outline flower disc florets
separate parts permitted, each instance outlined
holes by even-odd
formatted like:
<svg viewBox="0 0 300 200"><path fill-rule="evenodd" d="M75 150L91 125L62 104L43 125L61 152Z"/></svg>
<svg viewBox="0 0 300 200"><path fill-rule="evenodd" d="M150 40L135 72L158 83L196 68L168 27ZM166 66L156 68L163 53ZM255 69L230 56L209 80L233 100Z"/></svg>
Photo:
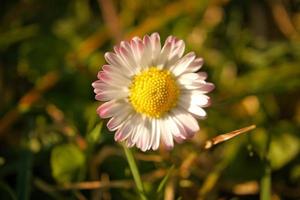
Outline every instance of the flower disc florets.
<svg viewBox="0 0 300 200"><path fill-rule="evenodd" d="M130 93L129 100L132 105L137 112L144 114L150 117L158 118L167 112L176 105L179 93L179 89L174 78L172 76L170 72L165 70L160 70L156 67L152 67L135 76L130 87Z"/></svg>

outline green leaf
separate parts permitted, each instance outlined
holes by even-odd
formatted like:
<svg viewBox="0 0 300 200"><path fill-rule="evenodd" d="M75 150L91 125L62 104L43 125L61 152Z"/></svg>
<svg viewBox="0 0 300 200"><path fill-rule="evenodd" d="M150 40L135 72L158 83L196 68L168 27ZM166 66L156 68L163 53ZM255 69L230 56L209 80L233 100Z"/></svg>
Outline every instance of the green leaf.
<svg viewBox="0 0 300 200"><path fill-rule="evenodd" d="M99 142L101 134L101 131L103 124L101 121L99 124L94 127L95 128L91 130L86 136L87 142L91 145L93 145L97 143L98 142Z"/></svg>
<svg viewBox="0 0 300 200"><path fill-rule="evenodd" d="M82 180L84 178L85 170L85 160L86 162L85 155L80 150L78 147L73 144L62 144L64 145L57 146L52 150L51 155L51 161L52 175L58 183L65 183Z"/></svg>
<svg viewBox="0 0 300 200"><path fill-rule="evenodd" d="M297 156L297 155L299 151L299 140L296 136L289 133L284 133L277 136L272 137L272 138L269 155L270 160L272 168L274 169L278 169L282 167L287 163Z"/></svg>
<svg viewBox="0 0 300 200"><path fill-rule="evenodd" d="M96 113L97 107L99 106L98 103L94 103L92 104L87 106L84 112L84 117L87 122L87 132L93 131L92 130L95 126L99 120L99 116Z"/></svg>

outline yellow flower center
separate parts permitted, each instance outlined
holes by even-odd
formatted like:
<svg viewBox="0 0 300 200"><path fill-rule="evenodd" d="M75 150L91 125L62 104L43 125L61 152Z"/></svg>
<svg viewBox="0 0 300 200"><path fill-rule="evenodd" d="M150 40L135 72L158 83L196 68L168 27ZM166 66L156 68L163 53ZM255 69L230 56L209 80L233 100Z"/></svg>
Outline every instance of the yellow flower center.
<svg viewBox="0 0 300 200"><path fill-rule="evenodd" d="M130 92L129 99L134 109L138 112L146 115L150 117L158 118L167 112L176 105L179 93L179 89L177 85L175 80L169 71L164 70L160 70L155 67L152 67L139 74L134 77L130 87Z"/></svg>

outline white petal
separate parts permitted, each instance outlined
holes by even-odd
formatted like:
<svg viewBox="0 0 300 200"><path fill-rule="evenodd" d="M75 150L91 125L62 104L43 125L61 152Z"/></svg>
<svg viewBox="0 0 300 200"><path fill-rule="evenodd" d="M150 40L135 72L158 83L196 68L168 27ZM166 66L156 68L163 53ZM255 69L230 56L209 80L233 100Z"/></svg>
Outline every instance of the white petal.
<svg viewBox="0 0 300 200"><path fill-rule="evenodd" d="M115 85L110 85L101 81L102 80L100 80L93 82L92 85L94 88L94 93L97 94L98 94L104 91L118 90L119 91L128 91L128 87L120 85L114 84Z"/></svg>
<svg viewBox="0 0 300 200"><path fill-rule="evenodd" d="M127 137L129 137L134 127L129 123L127 122L130 120L127 120L116 132L114 136L115 141L123 141L127 139Z"/></svg>
<svg viewBox="0 0 300 200"><path fill-rule="evenodd" d="M189 113L180 108L176 108L171 111L174 115L180 122L184 127L184 128L190 137L192 137L195 133L199 131L199 126L195 118Z"/></svg>
<svg viewBox="0 0 300 200"><path fill-rule="evenodd" d="M157 150L159 146L160 142L161 129L160 124L158 121L158 119L153 119L155 126L154 125L155 131L155 135L154 142L151 144L153 144L152 146L152 150Z"/></svg>
<svg viewBox="0 0 300 200"><path fill-rule="evenodd" d="M193 83L193 82L199 78L199 75L196 73L187 73L180 75L177 79L178 82L183 85L188 84L188 85Z"/></svg>
<svg viewBox="0 0 300 200"><path fill-rule="evenodd" d="M135 133L132 134L130 138L135 145L136 143L137 148L141 149L142 138L144 133L144 125L145 121L143 117L141 116L143 115L139 115L139 125L138 123L137 128L135 132Z"/></svg>
<svg viewBox="0 0 300 200"><path fill-rule="evenodd" d="M177 119L176 115L175 117L173 113L171 113L172 117L172 120L176 125L180 132L180 135L179 136L175 135L174 138L178 140L179 139L181 140L179 141L184 140L193 136L194 135L190 135L190 132L188 130L187 131L185 127L179 119Z"/></svg>
<svg viewBox="0 0 300 200"><path fill-rule="evenodd" d="M132 82L128 78L119 74L118 74L111 72L100 71L97 76L101 81L110 85L126 86L126 87Z"/></svg>
<svg viewBox="0 0 300 200"><path fill-rule="evenodd" d="M194 90L198 90L200 92L204 94L207 93L211 92L215 87L214 84L210 83L199 83L196 82L191 84L180 85L180 88L184 91Z"/></svg>
<svg viewBox="0 0 300 200"><path fill-rule="evenodd" d="M128 96L128 92L120 90L106 90L104 91L100 91L100 92L96 94L96 97L95 95L96 100L103 101L109 101L115 99L122 99L127 97Z"/></svg>
<svg viewBox="0 0 300 200"><path fill-rule="evenodd" d="M125 73L127 72L119 68L117 68L111 65L104 65L103 64L102 69L105 73L109 73L109 74L113 73L118 75L121 76L122 76L128 79L131 79L132 76L127 73Z"/></svg>
<svg viewBox="0 0 300 200"><path fill-rule="evenodd" d="M177 123L176 118L170 113L168 117L167 118L167 127L169 127L171 132L172 132L173 137L177 139L180 138L182 140L186 139L185 135L185 131L183 127L180 123Z"/></svg>
<svg viewBox="0 0 300 200"><path fill-rule="evenodd" d="M119 55L123 58L124 62L126 62L128 66L130 66L132 70L133 70L135 74L139 72L141 69L139 64L140 60L140 58L136 57L131 46L128 42L121 42L120 47L118 52L118 56Z"/></svg>
<svg viewBox="0 0 300 200"><path fill-rule="evenodd" d="M135 125L138 123L140 123L140 121L138 121L137 114L133 115L129 115L129 116L122 126L117 130L114 137L116 141L123 141L127 139L127 138L131 136L137 126Z"/></svg>
<svg viewBox="0 0 300 200"><path fill-rule="evenodd" d="M168 61L170 52L171 52L172 44L172 42L171 41L167 39L165 42L164 46L162 47L161 52L159 56L159 58L158 58L156 63L157 67L161 69L165 67L165 66Z"/></svg>
<svg viewBox="0 0 300 200"><path fill-rule="evenodd" d="M172 133L167 120L166 118L160 118L158 122L160 123L161 131L161 137L162 141L168 149L172 149L174 145Z"/></svg>
<svg viewBox="0 0 300 200"><path fill-rule="evenodd" d="M195 93L189 92L191 93L183 93L180 97L179 101L182 103L184 103L190 105L195 105L203 107L206 107L210 105L211 103L210 98L207 96L203 94L194 92Z"/></svg>
<svg viewBox="0 0 300 200"><path fill-rule="evenodd" d="M183 108L185 109L196 116L197 117L201 119L205 118L206 117L206 113L204 109L203 109L199 106L195 104L191 104L187 102L183 101L179 101L179 105Z"/></svg>
<svg viewBox="0 0 300 200"><path fill-rule="evenodd" d="M133 54L133 58L134 58L138 68L138 72L145 68L147 64L142 58L142 57L144 53L144 46L143 42L140 38L136 37L135 37L130 41L131 49Z"/></svg>
<svg viewBox="0 0 300 200"><path fill-rule="evenodd" d="M172 72L175 76L179 76L180 74L184 73L186 69L189 65L195 58L195 53L193 52L189 52L191 53L186 54L183 58L179 59L174 65L170 67L170 71L172 71Z"/></svg>
<svg viewBox="0 0 300 200"><path fill-rule="evenodd" d="M161 46L160 37L158 33L154 33L150 36L152 51L152 55L153 65L157 65L157 60L158 60L161 49Z"/></svg>
<svg viewBox="0 0 300 200"><path fill-rule="evenodd" d="M143 141L143 145L142 150L145 151L150 149L152 145L151 142L151 136L152 136L151 134L152 130L151 126L151 122L150 118L146 118L145 120L145 124L146 136Z"/></svg>
<svg viewBox="0 0 300 200"><path fill-rule="evenodd" d="M185 50L185 44L183 40L179 40L175 41L175 43L173 49L171 57L176 56L178 59L181 58Z"/></svg>
<svg viewBox="0 0 300 200"><path fill-rule="evenodd" d="M140 137L141 132L141 128L143 121L142 117L141 119L140 117L139 124L136 124L136 126L135 130L128 139L132 144L136 145L136 144L138 141ZM135 123L134 121L133 123Z"/></svg>
<svg viewBox="0 0 300 200"><path fill-rule="evenodd" d="M203 59L204 58L197 58L191 63L190 64L185 71L186 73L191 72L195 72L199 70L202 66L204 62Z"/></svg>
<svg viewBox="0 0 300 200"><path fill-rule="evenodd" d="M139 114L137 114L136 117L132 123L135 124L135 129L132 133L130 137L128 137L128 139L127 143L131 146L135 144L135 145L143 151L146 151L148 148L149 143L150 139L150 135L149 128L146 126L149 126L148 122L150 121L144 116ZM136 123L137 122L139 123Z"/></svg>
<svg viewBox="0 0 300 200"><path fill-rule="evenodd" d="M101 105L97 108L97 113L98 113L100 117L104 118L108 118L113 116L119 109L123 107L124 103L123 103L119 101L119 102L115 100L111 100L111 101L106 102Z"/></svg>
<svg viewBox="0 0 300 200"><path fill-rule="evenodd" d="M133 72L135 72L132 68L132 67L128 65L128 63L123 60L120 56L114 53L108 52L104 54L106 61L114 67L123 71L131 75L136 74ZM115 51L117 50L119 53L119 47L115 47Z"/></svg>
<svg viewBox="0 0 300 200"><path fill-rule="evenodd" d="M128 118L131 118L130 114L131 116L133 112L133 111L131 107L132 106L124 105L123 104L122 108L121 108L114 113L113 112L113 117L108 121L107 126L110 131L114 131L118 129Z"/></svg>
<svg viewBox="0 0 300 200"><path fill-rule="evenodd" d="M150 138L148 148L148 150L151 149L154 144L154 143L156 136L156 127L155 120L151 118L149 118L149 127L150 131L149 129Z"/></svg>
<svg viewBox="0 0 300 200"><path fill-rule="evenodd" d="M203 82L207 77L207 73L203 72L198 72L200 73L185 73L179 76L178 76L177 80L182 84L190 84L195 81L198 82Z"/></svg>
<svg viewBox="0 0 300 200"><path fill-rule="evenodd" d="M144 47L143 43L141 39L137 37L135 37L130 41L130 45L135 58L140 58L142 54Z"/></svg>
<svg viewBox="0 0 300 200"><path fill-rule="evenodd" d="M130 73L128 73L132 76L139 72L140 68L136 65L135 61L134 56L130 47L128 43L121 42L120 46L116 47L115 50L116 54L119 58L124 64L124 65Z"/></svg>
<svg viewBox="0 0 300 200"><path fill-rule="evenodd" d="M144 47L144 52L143 54L142 59L145 65L146 64L143 69L148 69L146 68L153 66L152 53L151 39L150 38L148 35L145 35L143 39Z"/></svg>
<svg viewBox="0 0 300 200"><path fill-rule="evenodd" d="M150 137L149 129L147 124L148 120L145 118L144 118L139 131L139 137L137 143L137 147L141 149L142 151L146 151L148 148Z"/></svg>
<svg viewBox="0 0 300 200"><path fill-rule="evenodd" d="M168 58L168 62L166 64L166 68L168 68L176 63L182 56L184 52L185 48L185 44L183 40L179 40L175 39L174 41L173 39L173 43L171 51Z"/></svg>
<svg viewBox="0 0 300 200"><path fill-rule="evenodd" d="M162 49L159 57L157 61L157 66L162 69L163 68L167 69L174 65L182 56L184 52L185 46L184 42L182 40L178 40L177 38L173 36L169 36L166 40L164 45Z"/></svg>

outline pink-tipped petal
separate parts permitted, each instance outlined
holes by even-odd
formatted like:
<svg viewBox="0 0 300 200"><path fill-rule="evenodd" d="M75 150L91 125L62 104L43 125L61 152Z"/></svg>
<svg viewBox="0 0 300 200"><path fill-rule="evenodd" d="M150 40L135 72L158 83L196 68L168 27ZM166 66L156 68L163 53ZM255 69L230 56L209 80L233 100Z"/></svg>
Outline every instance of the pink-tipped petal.
<svg viewBox="0 0 300 200"><path fill-rule="evenodd" d="M190 64L187 68L185 72L187 73L190 72L197 72L202 66L204 62L203 58L197 58L191 63Z"/></svg>
<svg viewBox="0 0 300 200"><path fill-rule="evenodd" d="M125 104L125 105L115 112L112 118L108 121L107 126L110 131L114 131L118 129L120 125L122 125L123 122L126 121L127 118L131 118L133 116L131 116L133 112L132 108L128 105Z"/></svg>
<svg viewBox="0 0 300 200"><path fill-rule="evenodd" d="M170 67L170 71L172 71L175 76L179 76L180 74L184 73L187 68L190 64L195 58L195 53L193 52L191 52L187 54L176 63L175 62L174 66Z"/></svg>
<svg viewBox="0 0 300 200"><path fill-rule="evenodd" d="M189 137L193 137L195 133L199 131L200 129L200 128L197 122L193 116L187 112L180 108L176 108L172 110L173 113L178 120L184 127L184 128L187 133Z"/></svg>
<svg viewBox="0 0 300 200"><path fill-rule="evenodd" d="M152 33L150 37L152 50L152 54L153 64L156 65L157 61L158 60L161 49L161 46L160 37L158 33Z"/></svg>
<svg viewBox="0 0 300 200"><path fill-rule="evenodd" d="M100 117L104 118L108 118L113 116L115 112L121 108L122 104L119 103L114 100L112 100L107 102L102 104L102 105L98 107L97 112L98 113Z"/></svg>
<svg viewBox="0 0 300 200"><path fill-rule="evenodd" d="M126 140L126 138L131 134L128 134L132 131L133 127L132 127L127 123L125 123L121 128L117 130L114 136L115 141L122 141Z"/></svg>

